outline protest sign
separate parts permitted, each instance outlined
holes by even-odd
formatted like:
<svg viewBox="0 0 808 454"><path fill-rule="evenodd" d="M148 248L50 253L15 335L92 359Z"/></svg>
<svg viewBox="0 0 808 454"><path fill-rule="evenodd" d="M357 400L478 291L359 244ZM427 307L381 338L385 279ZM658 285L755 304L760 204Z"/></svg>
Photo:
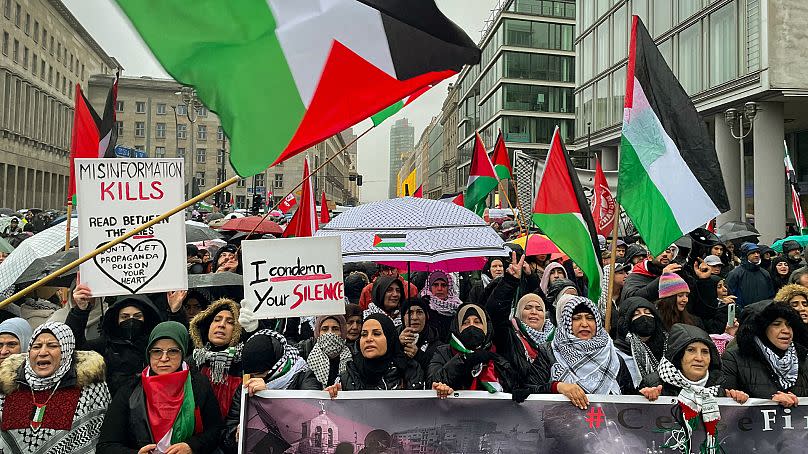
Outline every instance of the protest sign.
<svg viewBox="0 0 808 454"><path fill-rule="evenodd" d="M326 392L306 391L264 391L247 398L243 408L240 453L286 452L307 453L396 453L401 454L422 453L594 453L613 454L682 453L669 447L680 434L681 425L675 418L675 398L664 396L652 403L640 396L589 396L590 406L585 410L576 409L565 397L558 395L533 395L521 405L511 401L510 394L465 391L445 400L436 399L434 391L376 391L340 392L337 400L331 400ZM725 397L719 400L721 418L717 430L717 437L725 453L758 452L803 452L808 431L808 409L803 398L800 406L788 410L767 400L752 399L742 406ZM698 452L705 435L700 423L692 437L691 452Z"/></svg>
<svg viewBox="0 0 808 454"><path fill-rule="evenodd" d="M77 193L79 208L79 253L83 255L184 202L184 170L182 158L167 159L76 159ZM158 292L187 288L187 274L185 250L185 226L182 214L178 214L143 231L88 261L80 265L80 280L89 286L94 296L103 296Z"/></svg>
<svg viewBox="0 0 808 454"><path fill-rule="evenodd" d="M318 237L316 238L300 238L251 240L242 242L242 254L244 293L245 299L251 302L257 317L261 319L322 315L344 314L345 310L340 237Z"/></svg>

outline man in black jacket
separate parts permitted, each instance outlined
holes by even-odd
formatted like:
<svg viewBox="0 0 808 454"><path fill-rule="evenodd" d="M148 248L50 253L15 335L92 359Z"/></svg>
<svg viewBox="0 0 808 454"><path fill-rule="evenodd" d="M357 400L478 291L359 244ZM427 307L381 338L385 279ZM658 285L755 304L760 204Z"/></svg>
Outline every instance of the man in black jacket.
<svg viewBox="0 0 808 454"><path fill-rule="evenodd" d="M773 284L767 271L760 266L761 260L760 249L756 244L745 242L740 248L741 265L732 270L727 277L726 284L731 294L736 296L736 310L740 311L744 306L773 297L775 293Z"/></svg>
<svg viewBox="0 0 808 454"><path fill-rule="evenodd" d="M793 240L788 240L783 243L782 247L782 251L786 258L788 262L791 273L792 272L797 269L806 265L806 263L801 256L802 252L802 248L798 242Z"/></svg>
<svg viewBox="0 0 808 454"><path fill-rule="evenodd" d="M626 279L624 285L621 297L624 301L627 297L638 296L652 302L658 300L659 278L663 273L677 273L683 268L678 264L671 261L678 255L678 248L674 243L652 260L643 260L636 264Z"/></svg>

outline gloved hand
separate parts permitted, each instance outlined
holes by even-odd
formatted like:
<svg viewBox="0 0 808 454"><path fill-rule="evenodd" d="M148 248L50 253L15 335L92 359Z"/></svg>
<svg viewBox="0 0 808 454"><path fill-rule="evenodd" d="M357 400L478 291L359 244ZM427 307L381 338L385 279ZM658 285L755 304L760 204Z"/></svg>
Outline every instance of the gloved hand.
<svg viewBox="0 0 808 454"><path fill-rule="evenodd" d="M258 329L259 321L255 314L254 309L255 303L242 298L240 305L239 317L238 321L243 329L248 332L253 332Z"/></svg>
<svg viewBox="0 0 808 454"><path fill-rule="evenodd" d="M512 396L512 400L515 402L520 403L524 402L531 393L529 389L525 388L516 388L511 391Z"/></svg>
<svg viewBox="0 0 808 454"><path fill-rule="evenodd" d="M484 364L491 360L493 356L491 352L483 349L465 355L466 363L471 366L475 366L479 364Z"/></svg>

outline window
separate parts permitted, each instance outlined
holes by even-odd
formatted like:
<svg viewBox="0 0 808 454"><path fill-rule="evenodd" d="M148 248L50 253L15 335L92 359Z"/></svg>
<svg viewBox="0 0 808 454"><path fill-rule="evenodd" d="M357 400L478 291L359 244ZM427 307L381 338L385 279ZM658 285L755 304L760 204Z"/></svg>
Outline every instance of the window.
<svg viewBox="0 0 808 454"><path fill-rule="evenodd" d="M595 103L595 121L593 127L594 130L599 130L604 128L611 123L609 123L609 111L608 107L609 95L609 81L608 77L605 77L596 82Z"/></svg>
<svg viewBox="0 0 808 454"><path fill-rule="evenodd" d="M502 77L516 79L523 79L568 82L574 82L574 71L575 57L567 56L559 56L543 54L531 54L527 53L506 51L504 54L503 68L504 68L503 74L497 76L497 78Z"/></svg>
<svg viewBox="0 0 808 454"><path fill-rule="evenodd" d="M33 34L33 41L36 43L40 42L39 41L39 25L38 21L34 21Z"/></svg>
<svg viewBox="0 0 808 454"><path fill-rule="evenodd" d="M220 149L218 150L217 151L217 158L216 163L218 164L222 164L224 160L225 152L224 150Z"/></svg>
<svg viewBox="0 0 808 454"><path fill-rule="evenodd" d="M569 51L574 50L573 44L574 38L574 26L565 24L554 24L543 22L534 22L512 19L505 19L504 26L505 33L504 40L505 45L543 49L561 50L565 50Z"/></svg>
<svg viewBox="0 0 808 454"><path fill-rule="evenodd" d="M199 187L203 187L206 185L205 176L205 172L203 171L197 171L195 175L196 180Z"/></svg>
<svg viewBox="0 0 808 454"><path fill-rule="evenodd" d="M737 20L735 3L731 3L710 14L710 54L709 58L710 66L710 87L721 84L737 77L738 57Z"/></svg>
<svg viewBox="0 0 808 454"><path fill-rule="evenodd" d="M44 59L42 59L40 63L40 76L44 81L45 73L46 63Z"/></svg>
<svg viewBox="0 0 808 454"><path fill-rule="evenodd" d="M162 103L158 103L156 106L156 111L157 115L165 115L166 113L166 104Z"/></svg>
<svg viewBox="0 0 808 454"><path fill-rule="evenodd" d="M224 135L222 126L218 126L217 131L217 140L220 141L224 140Z"/></svg>
<svg viewBox="0 0 808 454"><path fill-rule="evenodd" d="M246 187L246 183L244 179L239 179L237 182L237 186L238 188L242 188Z"/></svg>
<svg viewBox="0 0 808 454"><path fill-rule="evenodd" d="M116 121L116 128L118 137L119 137L123 136L124 132L124 130L123 121Z"/></svg>
<svg viewBox="0 0 808 454"><path fill-rule="evenodd" d="M4 32L3 35L2 47L2 51L4 55L8 55L10 37L8 32Z"/></svg>
<svg viewBox="0 0 808 454"><path fill-rule="evenodd" d="M624 66L614 72L612 76L612 124L619 123L622 121L625 101L624 96L626 85L626 67Z"/></svg>
<svg viewBox="0 0 808 454"><path fill-rule="evenodd" d="M614 64L627 57L628 39L627 5L623 5L615 11L613 15L612 38L611 48L612 50L612 58L611 63Z"/></svg>
<svg viewBox="0 0 808 454"><path fill-rule="evenodd" d="M196 151L196 162L202 164L206 163L206 149L204 148L197 148Z"/></svg>
<svg viewBox="0 0 808 454"><path fill-rule="evenodd" d="M696 11L700 9L703 0L678 0L679 6L679 16L678 18L680 23L692 16Z"/></svg>
<svg viewBox="0 0 808 454"><path fill-rule="evenodd" d="M328 435L327 440L327 444L329 448L333 447L333 441L334 443L333 436L334 436L333 432L333 428L328 428L328 432L327 433Z"/></svg>
<svg viewBox="0 0 808 454"><path fill-rule="evenodd" d="M254 176L254 187L263 187L265 186L264 175L263 173L259 173Z"/></svg>
<svg viewBox="0 0 808 454"><path fill-rule="evenodd" d="M246 208L246 196L242 195L238 195L237 197L236 195L236 208L238 208L242 209ZM244 180L240 180L241 183Z"/></svg>
<svg viewBox="0 0 808 454"><path fill-rule="evenodd" d="M31 17L29 13L26 13L26 15L24 25L24 32L25 34L30 36L30 31Z"/></svg>
<svg viewBox="0 0 808 454"><path fill-rule="evenodd" d="M283 176L285 176L281 173L277 173L275 174L274 175L273 188L276 189L282 189L283 187Z"/></svg>
<svg viewBox="0 0 808 454"><path fill-rule="evenodd" d="M187 137L187 125L185 124L177 124L177 139L180 139L185 140Z"/></svg>
<svg viewBox="0 0 808 454"><path fill-rule="evenodd" d="M196 109L196 111L198 116L201 117L206 117L207 115L207 109L203 106L202 106Z"/></svg>
<svg viewBox="0 0 808 454"><path fill-rule="evenodd" d="M207 129L206 125L198 125L197 128L197 139L200 140L206 140L207 134Z"/></svg>
<svg viewBox="0 0 808 454"><path fill-rule="evenodd" d="M61 43L57 43L57 50L56 57L58 62L61 62L62 60L62 50Z"/></svg>
<svg viewBox="0 0 808 454"><path fill-rule="evenodd" d="M116 103L116 111L121 113L124 112L124 101L120 100L117 100Z"/></svg>
<svg viewBox="0 0 808 454"><path fill-rule="evenodd" d="M671 0L653 0L654 9L653 12L653 22L654 36L659 36L671 28L672 22L672 4Z"/></svg>
<svg viewBox="0 0 808 454"><path fill-rule="evenodd" d="M139 151L144 151L144 146L142 145L137 145L136 144L135 149Z"/></svg>
<svg viewBox="0 0 808 454"><path fill-rule="evenodd" d="M691 95L701 90L701 59L703 52L701 48L701 31L700 22L697 22L683 31L679 34L678 73L678 78L682 86L687 93Z"/></svg>
<svg viewBox="0 0 808 454"><path fill-rule="evenodd" d="M136 102L136 113L145 113L146 111L146 106L145 102L139 101L141 102Z"/></svg>
<svg viewBox="0 0 808 454"><path fill-rule="evenodd" d="M609 67L610 63L609 56L609 50L612 45L609 38L609 22L604 20L597 28L597 64L595 73L600 73Z"/></svg>
<svg viewBox="0 0 808 454"><path fill-rule="evenodd" d="M166 150L165 152L165 147L159 146L155 148L155 157L158 158L165 158Z"/></svg>
<svg viewBox="0 0 808 454"><path fill-rule="evenodd" d="M13 52L12 57L14 62L17 63L19 60L19 41L15 39L14 41L13 48Z"/></svg>
<svg viewBox="0 0 808 454"><path fill-rule="evenodd" d="M4 0L3 13L5 17L10 19L11 17L11 0Z"/></svg>
<svg viewBox="0 0 808 454"><path fill-rule="evenodd" d="M165 139L166 135L166 123L158 123L160 122L156 123L156 130L155 134L157 139Z"/></svg>
<svg viewBox="0 0 808 454"><path fill-rule="evenodd" d="M20 28L21 22L21 18L22 8L19 2L16 3L15 16L15 23L16 27Z"/></svg>
<svg viewBox="0 0 808 454"><path fill-rule="evenodd" d="M135 122L135 137L145 137L145 123L143 122Z"/></svg>
<svg viewBox="0 0 808 454"><path fill-rule="evenodd" d="M35 53L32 56L32 63L31 67L32 73L35 77L37 75L38 71L38 59Z"/></svg>
<svg viewBox="0 0 808 454"><path fill-rule="evenodd" d="M50 36L49 47L49 51L51 55L54 55L54 36L52 35Z"/></svg>
<svg viewBox="0 0 808 454"><path fill-rule="evenodd" d="M318 426L315 428L314 447L318 448L322 447L322 438L323 434L322 431L322 427Z"/></svg>
<svg viewBox="0 0 808 454"><path fill-rule="evenodd" d="M45 27L43 25L42 32L42 47L43 49L47 49L47 31Z"/></svg>
<svg viewBox="0 0 808 454"><path fill-rule="evenodd" d="M179 115L186 115L187 113L187 106L184 104L180 104L176 106L176 114Z"/></svg>
<svg viewBox="0 0 808 454"><path fill-rule="evenodd" d="M177 152L176 156L179 158L185 158L185 148L179 147L181 148L177 148Z"/></svg>

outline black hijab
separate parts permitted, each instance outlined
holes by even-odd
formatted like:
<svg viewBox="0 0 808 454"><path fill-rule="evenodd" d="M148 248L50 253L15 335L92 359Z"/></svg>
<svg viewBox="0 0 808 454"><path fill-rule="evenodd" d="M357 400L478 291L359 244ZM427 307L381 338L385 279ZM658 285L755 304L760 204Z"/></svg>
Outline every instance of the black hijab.
<svg viewBox="0 0 808 454"><path fill-rule="evenodd" d="M407 366L407 360L403 353L403 349L400 343L396 328L391 319L387 315L375 313L370 315L364 320L363 325L369 320L374 320L379 323L385 336L387 345L387 350L385 354L379 357L371 359L365 358L361 351L361 346L359 353L355 355L353 360L359 373L363 381L369 384L374 384L378 382L391 367L391 363L397 367L402 374L403 374Z"/></svg>

